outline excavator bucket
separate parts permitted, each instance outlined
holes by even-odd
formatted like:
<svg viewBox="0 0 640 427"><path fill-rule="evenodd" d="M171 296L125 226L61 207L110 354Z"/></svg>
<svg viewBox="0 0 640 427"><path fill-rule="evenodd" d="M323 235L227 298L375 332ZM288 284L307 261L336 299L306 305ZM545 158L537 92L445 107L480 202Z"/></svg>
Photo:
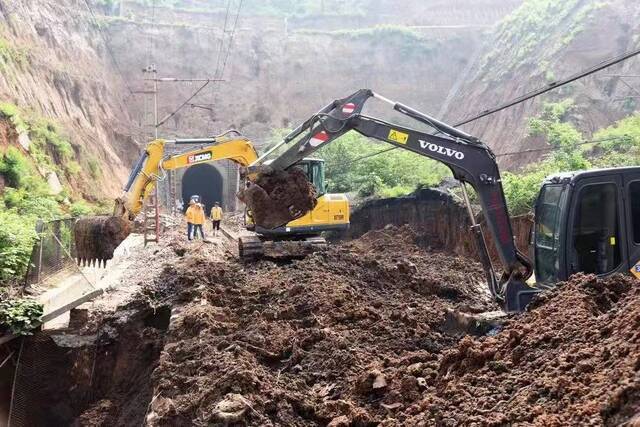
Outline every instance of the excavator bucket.
<svg viewBox="0 0 640 427"><path fill-rule="evenodd" d="M97 261L98 267L105 266L107 261L113 258L114 251L119 244L130 234L132 224L121 216L93 216L79 218L74 225L74 233L76 249L76 256L79 265L86 266L95 266Z"/></svg>
<svg viewBox="0 0 640 427"><path fill-rule="evenodd" d="M302 216L313 209L317 202L317 196L315 188L301 168L293 167L286 170L266 170L257 174L256 178L248 181L248 187L238 192L237 197L246 204L256 225L268 229L273 229L284 225Z"/></svg>

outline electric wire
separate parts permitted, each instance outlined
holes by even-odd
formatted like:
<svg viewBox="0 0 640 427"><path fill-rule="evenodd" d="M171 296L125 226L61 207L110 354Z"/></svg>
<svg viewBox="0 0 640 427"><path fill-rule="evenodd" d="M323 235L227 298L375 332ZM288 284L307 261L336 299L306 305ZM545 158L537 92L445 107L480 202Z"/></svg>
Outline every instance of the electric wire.
<svg viewBox="0 0 640 427"><path fill-rule="evenodd" d="M496 107L482 112L470 118L464 120L453 125L455 127L463 125L511 107L543 94L547 92L560 87L624 61L640 54L640 49L636 49L625 53L616 57L603 61L563 80L551 83L543 88L531 91ZM364 159L376 156L399 148L395 146L352 160L344 165L340 165L341 168ZM498 157L518 154L531 151L526 150L521 152L502 153L495 156ZM554 148L534 149L539 151L556 149Z"/></svg>
<svg viewBox="0 0 640 427"><path fill-rule="evenodd" d="M165 123L176 114L201 92L204 89L211 83L211 80L208 80L195 91L192 95L169 114L162 119L157 125L159 127ZM231 30L228 47L224 61L223 60L222 70L220 75L222 76L226 67L226 65L232 49L232 44L241 10L241 8L244 0L240 0L235 19L234 24Z"/></svg>
<svg viewBox="0 0 640 427"><path fill-rule="evenodd" d="M394 150L399 147L393 146L358 158L341 164L336 166L334 173L344 173L349 172L347 168L353 164L372 157ZM496 157L510 156L535 152L539 152L561 150L563 147L542 147L544 148L531 149L520 151L508 152L496 154ZM617 140L626 140L625 136L619 136L617 137L606 138L595 140L589 140L580 142L574 145L579 146L591 144L599 144L599 143Z"/></svg>

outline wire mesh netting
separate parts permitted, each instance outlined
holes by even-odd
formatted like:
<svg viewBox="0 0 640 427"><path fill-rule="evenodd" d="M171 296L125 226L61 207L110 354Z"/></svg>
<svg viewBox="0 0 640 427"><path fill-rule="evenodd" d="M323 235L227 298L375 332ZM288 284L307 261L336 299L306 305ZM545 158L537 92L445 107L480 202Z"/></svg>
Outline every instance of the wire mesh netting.
<svg viewBox="0 0 640 427"><path fill-rule="evenodd" d="M26 286L38 283L45 283L61 276L78 271L76 264L76 252L73 229L76 218L67 218L46 222L38 222L36 228L39 238L32 251L29 267L26 274L25 281Z"/></svg>

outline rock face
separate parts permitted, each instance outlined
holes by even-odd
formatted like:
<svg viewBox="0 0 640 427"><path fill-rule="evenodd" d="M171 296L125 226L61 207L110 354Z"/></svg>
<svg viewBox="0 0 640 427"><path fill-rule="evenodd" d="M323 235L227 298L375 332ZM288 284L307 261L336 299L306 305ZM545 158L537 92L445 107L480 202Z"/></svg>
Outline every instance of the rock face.
<svg viewBox="0 0 640 427"><path fill-rule="evenodd" d="M164 124L160 130L163 135L201 136L236 128L259 143L271 137L273 129L295 126L334 99L346 96L361 88L368 88L424 111L437 114L449 91L481 45L483 32L520 4L520 0L485 0L478 2L467 0L454 2L407 0L400 9L393 1L364 1L362 14L320 13L316 10L302 18L259 14L255 7L247 6L242 9L228 62L223 74L216 66L221 45L226 53L228 38L222 36L226 9L218 7L219 1L177 1L177 8L145 7L130 1L121 17L118 11L105 10L105 27L129 81L141 82L143 69L152 62L156 64L159 76L188 78L217 76L226 80L208 86L188 105ZM159 116L164 117L198 89L202 83L172 83L160 83ZM135 97L130 105L131 111L141 124L147 124L143 97ZM393 114L388 106L372 101L366 112L386 117ZM149 57L149 48L156 53Z"/></svg>
<svg viewBox="0 0 640 427"><path fill-rule="evenodd" d="M605 60L637 48L640 11L633 0L616 0L604 2L573 0L558 2L539 2L526 0L523 6L492 31L482 55L478 56L465 81L456 89L444 118L452 123L589 68ZM568 98L574 99L576 106L572 121L580 129L588 133L608 125L637 109L636 93L620 79L611 75L637 74L640 59L636 57L507 110L479 120L463 127L467 131L485 140L496 153L516 151L522 148L538 148L546 145L542 139L526 136L527 118L534 116L541 111L544 102L555 102ZM540 152L534 152L527 155L509 156L499 159L507 167L525 165L540 158ZM638 79L627 79L633 87Z"/></svg>
<svg viewBox="0 0 640 427"><path fill-rule="evenodd" d="M131 164L137 153L137 148L132 138L133 129L125 105L126 90L109 57L104 42L83 3L70 0L35 0L27 2L3 2L0 6L0 44L3 48L0 57L0 102L12 103L31 114L51 120L72 143L75 160L81 165L80 177L73 186L89 197L103 197L117 194ZM105 178L97 185L90 178L89 163L99 166ZM29 145L22 133L19 143L27 150Z"/></svg>

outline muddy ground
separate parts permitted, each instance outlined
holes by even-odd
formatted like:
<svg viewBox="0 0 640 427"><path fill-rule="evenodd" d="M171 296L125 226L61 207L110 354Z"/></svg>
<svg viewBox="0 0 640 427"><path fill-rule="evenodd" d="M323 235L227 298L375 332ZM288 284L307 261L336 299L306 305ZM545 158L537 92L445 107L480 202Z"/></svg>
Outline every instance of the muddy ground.
<svg viewBox="0 0 640 427"><path fill-rule="evenodd" d="M580 276L538 301L530 312L509 319L503 328L483 337L460 337L443 332L444 312L451 308L473 313L496 309L485 294L479 264L448 254L426 252L412 242L420 242L420 233L406 227L370 232L353 242L332 246L329 250L298 261L243 264L230 254L206 255L177 241L170 247L179 259L165 266L159 277L145 287L139 302L172 306L171 323L163 338L162 349L146 379L152 400L147 407L137 410L126 422L153 425L300 425L618 425L632 418L639 409L639 358L640 292L632 279L620 278L602 281L590 276ZM81 426L95 419L94 425L113 425L127 400L117 390L101 397L77 420Z"/></svg>

